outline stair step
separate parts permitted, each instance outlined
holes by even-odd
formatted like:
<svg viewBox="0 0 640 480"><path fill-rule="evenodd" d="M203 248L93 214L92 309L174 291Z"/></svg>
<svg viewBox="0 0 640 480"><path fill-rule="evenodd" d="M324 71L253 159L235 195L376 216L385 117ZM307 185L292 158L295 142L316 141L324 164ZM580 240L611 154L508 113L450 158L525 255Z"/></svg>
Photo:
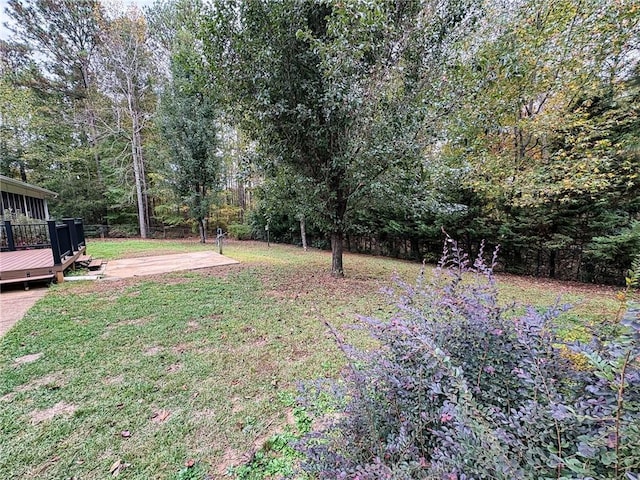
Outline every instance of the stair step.
<svg viewBox="0 0 640 480"><path fill-rule="evenodd" d="M90 270L96 270L100 269L105 262L103 261L105 260L98 259L94 259L88 264L87 268Z"/></svg>

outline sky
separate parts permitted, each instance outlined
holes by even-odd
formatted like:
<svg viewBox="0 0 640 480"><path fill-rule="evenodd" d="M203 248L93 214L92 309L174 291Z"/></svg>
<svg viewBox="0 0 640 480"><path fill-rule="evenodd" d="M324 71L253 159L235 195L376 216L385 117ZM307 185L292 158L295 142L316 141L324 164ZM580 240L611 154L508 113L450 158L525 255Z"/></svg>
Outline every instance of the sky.
<svg viewBox="0 0 640 480"><path fill-rule="evenodd" d="M8 0L0 0L0 38L5 40L8 38L9 34L8 30L4 27L4 23L8 21L9 19L5 12L7 6ZM154 3L155 0L100 0L105 6L109 5L118 4L125 5L134 4L140 7L148 6Z"/></svg>

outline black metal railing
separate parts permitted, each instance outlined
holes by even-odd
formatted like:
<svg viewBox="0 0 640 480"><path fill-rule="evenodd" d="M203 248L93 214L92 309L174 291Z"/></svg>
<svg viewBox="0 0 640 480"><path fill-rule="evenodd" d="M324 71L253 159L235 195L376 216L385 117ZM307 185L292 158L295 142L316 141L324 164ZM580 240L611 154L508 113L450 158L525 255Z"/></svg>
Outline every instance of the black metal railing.
<svg viewBox="0 0 640 480"><path fill-rule="evenodd" d="M61 224L52 219L45 223L19 224L14 225L8 220L1 225L0 232L0 250L5 251L11 251L41 248L51 248L53 252L54 264L59 265L67 257L78 251L85 246L84 226L81 219L63 219Z"/></svg>
<svg viewBox="0 0 640 480"><path fill-rule="evenodd" d="M13 225L10 221L5 221L0 232L0 246L3 251L11 251L38 248L48 248L50 244L47 225L45 222L28 224L17 224Z"/></svg>

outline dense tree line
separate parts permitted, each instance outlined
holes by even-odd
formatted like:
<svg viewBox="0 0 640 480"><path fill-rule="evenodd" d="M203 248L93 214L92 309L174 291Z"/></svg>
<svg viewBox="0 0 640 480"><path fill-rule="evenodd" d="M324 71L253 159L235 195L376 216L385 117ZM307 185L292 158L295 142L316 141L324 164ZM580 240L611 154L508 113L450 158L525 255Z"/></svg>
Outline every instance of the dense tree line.
<svg viewBox="0 0 640 480"><path fill-rule="evenodd" d="M0 120L1 172L60 192L55 214L81 216L90 223L135 224L143 238L158 225L194 225L204 242L208 229L243 221L252 225L255 236L264 235L266 226L275 240L298 242L305 230L312 244L333 250L332 274L343 275L342 249L422 259L438 257L444 229L473 253L482 241L501 246L500 265L508 271L590 281L618 281L640 248L640 43L640 9L633 1L466 0L318 1L161 0L147 10L106 11L99 1L8 0L13 37L1 45Z"/></svg>

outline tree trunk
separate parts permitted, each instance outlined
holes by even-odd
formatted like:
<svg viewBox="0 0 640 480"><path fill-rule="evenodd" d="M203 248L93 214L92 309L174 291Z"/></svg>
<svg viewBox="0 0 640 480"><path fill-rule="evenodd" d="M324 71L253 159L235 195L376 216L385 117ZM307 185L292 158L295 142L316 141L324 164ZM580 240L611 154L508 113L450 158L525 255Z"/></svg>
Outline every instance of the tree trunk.
<svg viewBox="0 0 640 480"><path fill-rule="evenodd" d="M148 222L147 217L146 186L144 166L142 155L142 145L140 120L134 97L134 87L132 84L131 79L127 78L127 94L128 110L132 123L132 134L131 141L132 159L134 171L138 209L139 225L141 238L146 239L147 235Z"/></svg>
<svg viewBox="0 0 640 480"><path fill-rule="evenodd" d="M333 232L331 235L332 261L332 267L331 274L333 277L340 278L344 277L343 262L343 236L342 232Z"/></svg>
<svg viewBox="0 0 640 480"><path fill-rule="evenodd" d="M307 245L306 230L305 219L304 215L300 215L300 227L302 246L304 251L307 251Z"/></svg>
<svg viewBox="0 0 640 480"><path fill-rule="evenodd" d="M199 217L198 222L198 223L200 238L200 243L206 243L206 227L203 219Z"/></svg>
<svg viewBox="0 0 640 480"><path fill-rule="evenodd" d="M137 122L134 121L132 144L132 156L137 198L139 223L140 232L141 238L146 239L147 235L146 207L145 202L143 189L144 181L143 182L144 171L142 171L140 160L141 150L139 133L137 130Z"/></svg>

